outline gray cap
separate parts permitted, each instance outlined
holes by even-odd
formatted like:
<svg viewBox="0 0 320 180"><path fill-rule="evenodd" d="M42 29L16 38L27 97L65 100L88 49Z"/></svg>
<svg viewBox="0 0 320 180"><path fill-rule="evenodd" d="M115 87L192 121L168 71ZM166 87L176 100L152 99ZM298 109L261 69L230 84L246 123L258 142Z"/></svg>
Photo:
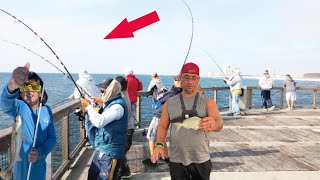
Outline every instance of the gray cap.
<svg viewBox="0 0 320 180"><path fill-rule="evenodd" d="M97 85L98 87L106 89L110 84L113 80L112 78L108 78L104 80L103 81L103 82Z"/></svg>

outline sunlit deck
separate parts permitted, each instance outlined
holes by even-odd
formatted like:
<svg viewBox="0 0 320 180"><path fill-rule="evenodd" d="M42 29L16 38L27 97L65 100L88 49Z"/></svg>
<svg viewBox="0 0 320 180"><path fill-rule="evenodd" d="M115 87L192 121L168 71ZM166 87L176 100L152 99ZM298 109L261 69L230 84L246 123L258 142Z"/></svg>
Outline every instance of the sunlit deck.
<svg viewBox="0 0 320 180"><path fill-rule="evenodd" d="M230 117L223 114L224 126L223 130L218 133L212 133L210 146L211 150L212 172L211 178L220 179L248 179L248 177L255 179L272 179L290 179L294 178L299 179L320 179L320 110L304 109L297 109L290 111L282 109L272 111L258 110L246 110L247 115L239 117ZM137 129L134 135L133 144L127 156L131 170L134 174L131 179L169 179L168 164L160 162L157 167L149 167L142 164L142 160L149 157L149 153L147 140L142 134L143 129ZM89 166L90 166L93 150L84 148L77 161L73 167L63 176L63 179L86 179Z"/></svg>

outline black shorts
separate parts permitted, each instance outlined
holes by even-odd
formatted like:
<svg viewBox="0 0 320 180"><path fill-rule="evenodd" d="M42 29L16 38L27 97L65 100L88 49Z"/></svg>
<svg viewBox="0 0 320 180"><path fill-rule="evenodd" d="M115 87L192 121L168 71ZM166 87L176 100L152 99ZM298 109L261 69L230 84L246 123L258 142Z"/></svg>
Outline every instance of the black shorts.
<svg viewBox="0 0 320 180"><path fill-rule="evenodd" d="M211 167L211 161L209 160L205 162L200 164L194 163L189 164L191 165L185 166L180 163L169 162L170 171L171 179L174 180L208 180L210 179Z"/></svg>

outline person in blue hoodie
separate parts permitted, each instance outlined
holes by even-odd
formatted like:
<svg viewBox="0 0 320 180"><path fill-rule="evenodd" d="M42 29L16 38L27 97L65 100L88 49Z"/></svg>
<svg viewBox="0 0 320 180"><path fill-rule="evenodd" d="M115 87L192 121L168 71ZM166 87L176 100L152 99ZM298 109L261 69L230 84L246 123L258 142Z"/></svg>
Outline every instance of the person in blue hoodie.
<svg viewBox="0 0 320 180"><path fill-rule="evenodd" d="M181 86L181 82L179 78L179 75L175 76L173 76L174 80L174 84L170 90L165 92L159 100L159 102L160 106L158 106L154 114L154 116L150 124L148 129L147 138L149 141L150 158L151 157L152 157L154 153L154 149L155 145L156 137L158 126L160 119L162 111L162 108L165 103L169 98L181 93L182 89L180 86ZM143 164L150 166L156 166L157 164L158 163L153 163L149 157L148 159L142 160ZM168 149L166 143L164 143L165 161L168 162L169 160L169 156Z"/></svg>
<svg viewBox="0 0 320 180"><path fill-rule="evenodd" d="M56 144L56 137L52 112L49 106L45 105L48 98L46 91L44 91L42 102L41 112L39 112L39 107L43 84L42 79L34 72L29 72L30 64L26 63L25 67L17 67L13 72L9 83L5 85L0 98L0 107L3 112L15 119L15 118L20 115L22 123L21 128L22 143L19 155L21 156L21 160L16 160L13 167L13 179L18 180L22 179L23 180L27 179L28 170L30 161L32 163L30 177L30 179L44 180L46 177L46 158ZM40 115L40 119L38 128L37 137L34 150L32 147L38 115Z"/></svg>

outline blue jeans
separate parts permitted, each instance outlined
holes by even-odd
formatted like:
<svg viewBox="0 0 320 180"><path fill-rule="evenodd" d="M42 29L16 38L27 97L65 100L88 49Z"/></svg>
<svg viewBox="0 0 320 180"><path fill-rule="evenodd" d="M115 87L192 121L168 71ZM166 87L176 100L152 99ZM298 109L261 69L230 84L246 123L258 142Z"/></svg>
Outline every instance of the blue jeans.
<svg viewBox="0 0 320 180"><path fill-rule="evenodd" d="M239 99L240 95L238 94L232 94L232 111L233 113L238 115L241 114L239 104Z"/></svg>
<svg viewBox="0 0 320 180"><path fill-rule="evenodd" d="M108 176L112 176L112 178L110 179L116 180L117 178L118 171L121 164L122 159L113 159L109 156L105 154L103 154L100 158L100 151L96 150L91 164L89 169L88 176L87 180L106 180L110 177ZM114 171L112 171L112 166L115 166Z"/></svg>
<svg viewBox="0 0 320 180"><path fill-rule="evenodd" d="M98 128L94 127L89 119L89 117L90 116L86 115L85 122L85 128L87 135L89 143L93 146L94 146L95 142L95 136L97 129Z"/></svg>
<svg viewBox="0 0 320 180"><path fill-rule="evenodd" d="M266 110L268 108L267 104L270 106L268 107L272 107L273 105L271 99L271 95L270 90L263 90L261 91L262 101L263 106Z"/></svg>

